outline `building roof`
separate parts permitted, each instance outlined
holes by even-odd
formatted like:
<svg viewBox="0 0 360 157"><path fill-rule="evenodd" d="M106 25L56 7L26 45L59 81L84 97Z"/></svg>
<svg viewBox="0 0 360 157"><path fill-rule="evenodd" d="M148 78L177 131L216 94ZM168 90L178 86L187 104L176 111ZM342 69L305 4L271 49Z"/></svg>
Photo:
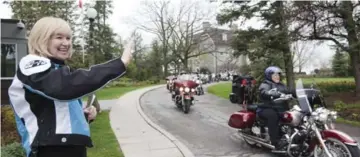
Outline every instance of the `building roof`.
<svg viewBox="0 0 360 157"><path fill-rule="evenodd" d="M11 23L16 24L21 20L17 19L2 19L1 17L0 21L1 19L1 23ZM24 23L23 19L22 22Z"/></svg>
<svg viewBox="0 0 360 157"><path fill-rule="evenodd" d="M206 29L202 32L195 35L195 37L194 37L196 42L200 42L206 39L210 36L210 37L214 42L215 46L219 46L224 45L228 46L230 45L233 38L233 31L229 30L222 29L216 28L209 27L211 28ZM227 34L226 35L227 40L223 40L223 34Z"/></svg>

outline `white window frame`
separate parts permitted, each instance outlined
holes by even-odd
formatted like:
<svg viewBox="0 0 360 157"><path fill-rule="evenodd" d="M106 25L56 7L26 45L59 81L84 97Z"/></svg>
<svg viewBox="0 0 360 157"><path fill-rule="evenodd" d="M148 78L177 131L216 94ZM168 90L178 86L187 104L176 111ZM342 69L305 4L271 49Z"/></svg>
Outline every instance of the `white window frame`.
<svg viewBox="0 0 360 157"><path fill-rule="evenodd" d="M1 42L1 44L14 44L15 46L15 75L18 68L18 43L5 42ZM1 77L0 80L10 80L14 79L14 75L13 77Z"/></svg>
<svg viewBox="0 0 360 157"><path fill-rule="evenodd" d="M227 34L226 33L222 33L222 39L223 41L227 41Z"/></svg>

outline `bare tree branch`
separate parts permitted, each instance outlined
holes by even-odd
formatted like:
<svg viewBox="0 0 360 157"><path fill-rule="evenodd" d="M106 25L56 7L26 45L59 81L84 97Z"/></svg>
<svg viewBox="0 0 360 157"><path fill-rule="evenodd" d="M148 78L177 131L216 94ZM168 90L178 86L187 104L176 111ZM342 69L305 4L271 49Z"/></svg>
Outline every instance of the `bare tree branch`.
<svg viewBox="0 0 360 157"><path fill-rule="evenodd" d="M302 72L303 68L305 68L305 67L314 56L315 54L314 52L315 44L308 42L296 41L298 42L294 42L291 46L292 53L293 59L293 64L295 69L296 66L299 70L299 72Z"/></svg>

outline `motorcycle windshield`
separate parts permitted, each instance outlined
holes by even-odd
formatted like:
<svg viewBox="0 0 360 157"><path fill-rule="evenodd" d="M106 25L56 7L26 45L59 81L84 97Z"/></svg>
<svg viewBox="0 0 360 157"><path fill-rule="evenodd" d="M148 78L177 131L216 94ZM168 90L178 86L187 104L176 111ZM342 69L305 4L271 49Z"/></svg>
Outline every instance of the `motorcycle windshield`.
<svg viewBox="0 0 360 157"><path fill-rule="evenodd" d="M296 83L296 94L298 98L299 105L302 111L303 112L307 114L311 113L312 111L311 106L305 91L303 85L303 83L301 79L299 79Z"/></svg>

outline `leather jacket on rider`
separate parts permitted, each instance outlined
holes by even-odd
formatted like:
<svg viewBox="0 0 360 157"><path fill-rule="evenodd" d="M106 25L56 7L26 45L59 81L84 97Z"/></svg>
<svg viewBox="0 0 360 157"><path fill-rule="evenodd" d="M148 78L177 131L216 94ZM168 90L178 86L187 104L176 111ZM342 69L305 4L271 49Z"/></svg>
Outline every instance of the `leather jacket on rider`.
<svg viewBox="0 0 360 157"><path fill-rule="evenodd" d="M279 98L281 95L277 92L268 92L272 89L276 88L277 90L278 91L285 94L293 94L288 89L282 82L276 83L273 82L268 80L265 80L265 81L261 83L260 88L259 86L260 99L263 103L263 104L259 106L263 107L267 107L279 109L288 109L288 107L285 101L273 102L273 100Z"/></svg>

